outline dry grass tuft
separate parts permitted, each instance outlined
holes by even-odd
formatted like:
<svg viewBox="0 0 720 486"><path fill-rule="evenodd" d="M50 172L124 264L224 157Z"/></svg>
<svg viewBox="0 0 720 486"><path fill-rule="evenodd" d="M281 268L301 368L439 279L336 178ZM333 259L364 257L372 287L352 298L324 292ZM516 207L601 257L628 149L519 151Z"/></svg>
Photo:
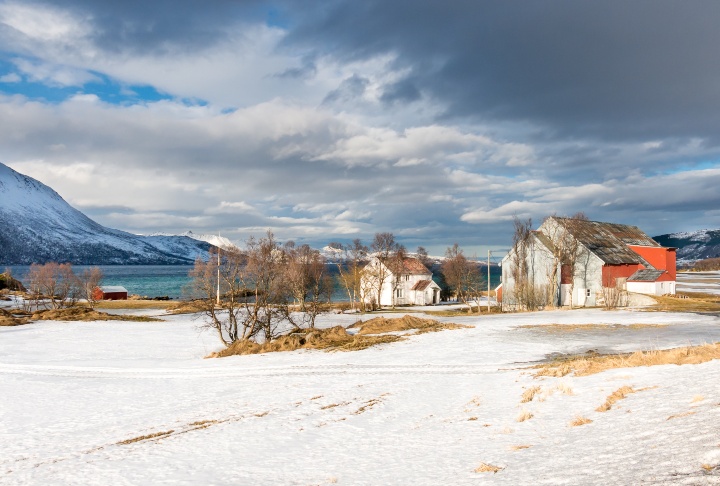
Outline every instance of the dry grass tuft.
<svg viewBox="0 0 720 486"><path fill-rule="evenodd" d="M624 399L630 394L637 392L639 390L636 390L630 386L623 386L608 396L604 404L597 408L596 411L601 412L605 412L611 409L614 404L620 400Z"/></svg>
<svg viewBox="0 0 720 486"><path fill-rule="evenodd" d="M558 383L555 387L554 389L557 390L566 395L574 395L574 393L571 387L566 383Z"/></svg>
<svg viewBox="0 0 720 486"><path fill-rule="evenodd" d="M528 420L534 417L534 414L530 411L523 409L518 415L516 418L517 423L518 422L523 422Z"/></svg>
<svg viewBox="0 0 720 486"><path fill-rule="evenodd" d="M12 313L7 311L3 309L0 309L0 326L16 326L28 323L28 319L24 317L18 317Z"/></svg>
<svg viewBox="0 0 720 486"><path fill-rule="evenodd" d="M705 397L701 395L695 395L692 400L691 403L695 403L700 402L706 399L705 398Z"/></svg>
<svg viewBox="0 0 720 486"><path fill-rule="evenodd" d="M715 343L664 350L639 351L632 353L608 355L582 356L571 356L556 361L535 366L534 368L539 370L535 375L536 377L543 376L562 377L574 372L576 376L589 375L611 369L633 367L673 364L677 365L692 364L698 364L720 358L720 343Z"/></svg>
<svg viewBox="0 0 720 486"><path fill-rule="evenodd" d="M162 322L162 319L155 318L144 316L122 315L116 315L98 311L85 307L69 307L71 308L56 309L37 311L33 313L31 319L36 320L76 321L107 321L111 320L141 322Z"/></svg>
<svg viewBox="0 0 720 486"><path fill-rule="evenodd" d="M191 314L200 312L204 311L206 306L206 302L202 300L192 300L188 301L184 301L170 302L165 308L168 314Z"/></svg>
<svg viewBox="0 0 720 486"><path fill-rule="evenodd" d="M688 416L696 414L696 412L692 411L688 411L681 413L672 415L668 417L667 417L666 421L668 421L677 418Z"/></svg>
<svg viewBox="0 0 720 486"><path fill-rule="evenodd" d="M524 391L521 398L521 403L527 403L532 401L537 394L541 391L541 387L539 386L532 386Z"/></svg>
<svg viewBox="0 0 720 486"><path fill-rule="evenodd" d="M168 436L174 433L174 430L168 430L170 431L159 432L157 433L140 436L122 441L116 443L116 445L127 445L133 443L149 440L163 438Z"/></svg>
<svg viewBox="0 0 720 486"><path fill-rule="evenodd" d="M310 329L297 331L268 342L260 344L250 341L238 341L227 348L217 353L213 353L210 357L223 357L235 355L261 354L271 352L293 351L301 349L322 349L330 351L352 351L364 349L374 345L399 341L405 339L399 336L392 335L382 336L350 336L341 325L326 329Z"/></svg>
<svg viewBox="0 0 720 486"><path fill-rule="evenodd" d="M590 419L585 417L580 416L576 416L570 423L570 426L576 427L591 423L594 422Z"/></svg>
<svg viewBox="0 0 720 486"><path fill-rule="evenodd" d="M708 464L704 463L706 464L702 464L701 466L704 471L709 473L714 471L719 468L720 468L720 465L716 465Z"/></svg>
<svg viewBox="0 0 720 486"><path fill-rule="evenodd" d="M481 463L474 471L474 472L479 473L485 473L487 472L496 473L504 468L492 465L493 464L485 463Z"/></svg>
<svg viewBox="0 0 720 486"><path fill-rule="evenodd" d="M358 415L365 412L365 411L370 409L382 401L378 398L379 399L373 399L369 400L362 405L358 410L353 413L356 415Z"/></svg>
<svg viewBox="0 0 720 486"><path fill-rule="evenodd" d="M511 450L516 451L530 448L532 446L530 445L517 445L511 447Z"/></svg>
<svg viewBox="0 0 720 486"><path fill-rule="evenodd" d="M392 332L412 330L416 330L416 333L436 332L447 329L452 329L469 328L470 326L448 323L442 323L438 321L430 319L425 319L408 315L398 318L393 318L377 317L364 322L359 321L352 325L351 328L359 327L358 335L377 334Z"/></svg>

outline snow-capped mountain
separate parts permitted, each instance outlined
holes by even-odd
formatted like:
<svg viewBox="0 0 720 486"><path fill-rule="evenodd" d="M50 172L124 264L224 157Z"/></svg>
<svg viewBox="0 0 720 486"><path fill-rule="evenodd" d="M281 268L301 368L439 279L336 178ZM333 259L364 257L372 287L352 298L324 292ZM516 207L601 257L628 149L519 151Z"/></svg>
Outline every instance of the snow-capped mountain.
<svg viewBox="0 0 720 486"><path fill-rule="evenodd" d="M712 230L706 229L692 232L684 232L674 233L653 237L658 243L664 246L678 248L677 253L677 257L679 261L692 261L710 258L720 257L720 229Z"/></svg>
<svg viewBox="0 0 720 486"><path fill-rule="evenodd" d="M190 264L198 257L206 257L211 244L188 237L166 236L139 236L102 226L72 207L57 193L49 187L30 177L23 175L0 163L0 265L42 263L50 261L97 265L104 264Z"/></svg>
<svg viewBox="0 0 720 486"><path fill-rule="evenodd" d="M229 249L233 249L238 248L232 241L225 237L219 235L207 234L196 234L191 231L187 231L180 234L173 234L157 232L150 235L151 237L162 236L174 236L187 237L199 241L203 241L217 247Z"/></svg>

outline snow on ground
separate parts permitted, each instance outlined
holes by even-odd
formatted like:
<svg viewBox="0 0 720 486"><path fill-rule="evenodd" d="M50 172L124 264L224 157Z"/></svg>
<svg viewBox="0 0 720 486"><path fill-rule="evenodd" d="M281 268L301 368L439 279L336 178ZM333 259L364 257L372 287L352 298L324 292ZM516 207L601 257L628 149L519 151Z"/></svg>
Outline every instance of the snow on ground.
<svg viewBox="0 0 720 486"><path fill-rule="evenodd" d="M268 484L436 485L441 484L719 484L720 444L720 360L698 365L618 369L587 377L533 378L525 367L554 353L662 348L720 340L720 318L713 316L628 311L575 310L440 319L474 327L412 336L409 340L350 353L305 351L206 360L202 357L219 348L215 335L198 330L200 321L189 316L166 316L167 322L43 322L0 330L0 484ZM594 411L612 392L627 384L638 390L606 412ZM352 324L359 316L331 315L321 317L322 326ZM561 332L547 324L622 324ZM542 392L530 403L520 403L524 390L539 385ZM482 462L504 468L495 474L474 472ZM575 428L568 424L579 415L593 422ZM522 423L516 419L523 410L535 415ZM643 327L630 324L658 324L664 327Z"/></svg>
<svg viewBox="0 0 720 486"><path fill-rule="evenodd" d="M720 272L714 271L709 272L700 272L678 273L676 290L679 292L694 292L716 294L720 294Z"/></svg>

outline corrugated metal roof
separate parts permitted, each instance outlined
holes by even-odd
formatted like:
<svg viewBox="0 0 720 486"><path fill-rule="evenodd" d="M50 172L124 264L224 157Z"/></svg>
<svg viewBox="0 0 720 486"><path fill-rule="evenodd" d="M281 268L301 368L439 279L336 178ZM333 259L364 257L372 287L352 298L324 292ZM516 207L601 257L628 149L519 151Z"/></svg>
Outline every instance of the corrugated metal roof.
<svg viewBox="0 0 720 486"><path fill-rule="evenodd" d="M606 264L642 264L648 267L653 268L647 261L628 247L629 244L635 245L660 247L661 246L637 227L619 224L566 218L554 218L557 222L565 227L569 233Z"/></svg>
<svg viewBox="0 0 720 486"><path fill-rule="evenodd" d="M665 271L658 270L646 269L637 270L633 275L628 278L628 281L644 281L653 282L657 280Z"/></svg>

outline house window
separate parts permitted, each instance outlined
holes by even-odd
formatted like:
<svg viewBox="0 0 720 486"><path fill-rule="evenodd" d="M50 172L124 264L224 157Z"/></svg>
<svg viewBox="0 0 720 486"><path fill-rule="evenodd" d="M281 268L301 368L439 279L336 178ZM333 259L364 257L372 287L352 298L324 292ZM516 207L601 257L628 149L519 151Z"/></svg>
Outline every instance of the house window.
<svg viewBox="0 0 720 486"><path fill-rule="evenodd" d="M403 289L400 288L396 290L396 297L398 298L402 298L403 296Z"/></svg>
<svg viewBox="0 0 720 486"><path fill-rule="evenodd" d="M591 295L591 289L586 289L586 297L590 297Z"/></svg>
<svg viewBox="0 0 720 486"><path fill-rule="evenodd" d="M405 275L404 278L405 276L405 281L409 281L410 279L410 275Z"/></svg>

